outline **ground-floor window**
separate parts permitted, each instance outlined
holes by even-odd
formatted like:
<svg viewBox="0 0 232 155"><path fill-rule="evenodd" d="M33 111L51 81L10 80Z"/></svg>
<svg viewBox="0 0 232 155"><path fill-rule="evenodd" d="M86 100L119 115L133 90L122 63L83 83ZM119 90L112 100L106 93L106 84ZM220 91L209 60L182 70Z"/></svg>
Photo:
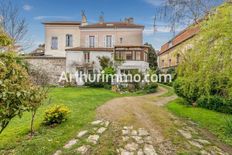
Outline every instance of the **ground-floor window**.
<svg viewBox="0 0 232 155"><path fill-rule="evenodd" d="M90 61L90 52L84 52L84 61L85 63L89 63Z"/></svg>

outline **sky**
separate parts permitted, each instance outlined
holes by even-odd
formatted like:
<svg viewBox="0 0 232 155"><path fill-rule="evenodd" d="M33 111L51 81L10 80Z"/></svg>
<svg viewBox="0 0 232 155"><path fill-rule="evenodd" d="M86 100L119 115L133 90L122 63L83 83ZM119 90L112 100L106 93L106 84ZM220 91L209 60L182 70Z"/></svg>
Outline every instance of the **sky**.
<svg viewBox="0 0 232 155"><path fill-rule="evenodd" d="M153 27L153 19L156 12L157 8L161 7L163 0L14 0L12 1L20 7L21 15L25 17L28 24L28 31L27 36L33 43L34 48L40 44L44 43L44 28L41 23L44 21L81 21L81 10L84 10L87 17L89 23L99 22L98 21L101 12L104 12L105 21L118 21L122 20L126 17L134 17L135 23L137 24L141 24L145 26L144 33L144 43L147 42L153 45L156 50L159 50L161 46L172 38L174 34L170 30L166 25L169 24L162 21L157 21L158 26L156 31L154 34Z"/></svg>

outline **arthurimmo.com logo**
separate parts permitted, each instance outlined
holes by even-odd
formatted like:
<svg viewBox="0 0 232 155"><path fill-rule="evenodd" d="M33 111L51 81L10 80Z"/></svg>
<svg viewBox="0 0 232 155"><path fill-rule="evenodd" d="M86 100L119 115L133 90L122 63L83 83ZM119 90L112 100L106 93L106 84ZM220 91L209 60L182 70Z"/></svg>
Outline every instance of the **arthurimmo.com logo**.
<svg viewBox="0 0 232 155"><path fill-rule="evenodd" d="M101 73L97 73L87 74L81 71L77 71L74 73L70 73L62 72L59 78L59 83L66 82L76 82L77 85L83 85L87 82L92 83L98 82L96 83L104 82L110 83L109 82L113 85L113 84L124 83L135 83L133 82L140 83L138 82L145 83L154 83L161 82L168 83L172 82L172 75L170 74L142 74L138 73L134 74L127 73L129 74L123 74L119 73L115 74L105 74L105 72L103 70Z"/></svg>

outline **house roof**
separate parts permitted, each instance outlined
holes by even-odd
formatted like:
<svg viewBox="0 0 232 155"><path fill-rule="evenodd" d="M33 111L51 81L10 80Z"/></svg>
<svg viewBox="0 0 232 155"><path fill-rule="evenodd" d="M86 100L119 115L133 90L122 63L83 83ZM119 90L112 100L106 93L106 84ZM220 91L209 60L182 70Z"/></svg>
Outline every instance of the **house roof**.
<svg viewBox="0 0 232 155"><path fill-rule="evenodd" d="M158 54L160 55L166 52L182 43L195 36L200 30L199 26L197 25L192 26L188 27L182 31L173 38L168 42L164 44L161 48L160 52Z"/></svg>
<svg viewBox="0 0 232 155"><path fill-rule="evenodd" d="M121 22L105 22L103 23L90 24L88 25L82 26L79 28L144 28L144 26L143 25L133 24L135 23Z"/></svg>
<svg viewBox="0 0 232 155"><path fill-rule="evenodd" d="M81 22L79 21L46 21L48 22L44 22L41 24L48 25L81 25Z"/></svg>
<svg viewBox="0 0 232 155"><path fill-rule="evenodd" d="M90 48L80 47L76 47L74 48L66 49L66 51L107 51L112 52L113 50L113 48Z"/></svg>

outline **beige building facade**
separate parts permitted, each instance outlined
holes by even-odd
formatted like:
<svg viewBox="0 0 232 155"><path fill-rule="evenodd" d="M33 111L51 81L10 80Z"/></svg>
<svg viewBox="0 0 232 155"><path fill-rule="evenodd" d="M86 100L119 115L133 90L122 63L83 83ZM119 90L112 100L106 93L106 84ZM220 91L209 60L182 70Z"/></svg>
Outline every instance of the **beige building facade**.
<svg viewBox="0 0 232 155"><path fill-rule="evenodd" d="M169 69L172 68L176 68L181 61L185 53L186 52L190 49L191 49L193 45L192 42L195 37L199 31L199 27L197 26L193 26L184 30L176 36L173 39L166 43L161 47L161 51L158 54L158 65L161 70L165 72Z"/></svg>
<svg viewBox="0 0 232 155"><path fill-rule="evenodd" d="M136 69L142 72L146 72L149 68L147 61L147 57L148 47L143 45L143 34L144 26L142 25L134 24L133 18L126 19L125 21L117 22L101 22L93 24L88 24L85 16L83 14L81 22L44 22L45 30L45 55L53 57L62 57L66 58L66 72L74 72L77 70L81 70L85 72L99 72L101 69L99 62L99 57L108 57L113 63L115 60L115 56L118 56L123 59L123 63L119 66L117 66L117 71L126 70Z"/></svg>

